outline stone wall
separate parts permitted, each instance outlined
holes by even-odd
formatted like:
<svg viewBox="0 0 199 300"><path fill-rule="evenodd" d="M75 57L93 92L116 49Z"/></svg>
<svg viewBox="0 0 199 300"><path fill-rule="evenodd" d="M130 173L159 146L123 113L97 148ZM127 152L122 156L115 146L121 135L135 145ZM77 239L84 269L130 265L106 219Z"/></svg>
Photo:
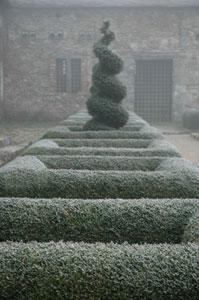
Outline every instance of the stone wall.
<svg viewBox="0 0 199 300"><path fill-rule="evenodd" d="M2 109L3 97L3 16L1 6L0 9L0 103ZM0 120L1 118L2 113L0 111Z"/></svg>
<svg viewBox="0 0 199 300"><path fill-rule="evenodd" d="M125 70L121 76L128 88L128 96L126 100L126 105L133 110L134 94L135 64L136 58L172 58L174 62L173 115L174 122L180 120L185 106L199 106L199 8L95 8L38 8L11 8L8 15L9 35L6 68L5 88L6 106L7 114L11 116L24 115L28 112L30 116L53 118L62 118L84 107L89 91L92 64L95 62L92 52L93 43L99 38L99 30L103 20L110 20L117 37L114 48L125 61ZM61 94L56 92L56 58L82 58L82 91L76 94L67 93ZM60 34L61 38L50 39L52 32L56 38Z"/></svg>

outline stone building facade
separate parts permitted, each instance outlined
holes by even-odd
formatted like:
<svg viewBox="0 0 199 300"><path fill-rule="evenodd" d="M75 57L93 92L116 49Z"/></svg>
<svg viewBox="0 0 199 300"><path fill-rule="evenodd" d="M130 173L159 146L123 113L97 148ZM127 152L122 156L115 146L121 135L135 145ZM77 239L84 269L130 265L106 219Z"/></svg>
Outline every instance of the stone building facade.
<svg viewBox="0 0 199 300"><path fill-rule="evenodd" d="M128 94L125 105L150 121L180 121L184 110L188 107L199 107L199 2L194 0L184 1L175 0L167 1L144 0L144 5L140 5L138 0L123 1L123 7L108 0L99 6L99 1L92 0L92 6L85 5L83 0L75 1L32 0L27 1L19 0L10 0L10 6L4 11L7 27L6 52L4 65L3 110L5 115L11 118L27 116L31 118L62 118L84 107L89 93L92 66L96 62L92 52L93 43L100 37L99 30L104 20L110 20L114 32L117 38L113 45L113 49L124 59L125 65L121 78L128 88Z"/></svg>
<svg viewBox="0 0 199 300"><path fill-rule="evenodd" d="M1 3L0 6L1 4L0 9L0 102L2 108L3 105L3 76L4 78L3 73L3 7Z"/></svg>

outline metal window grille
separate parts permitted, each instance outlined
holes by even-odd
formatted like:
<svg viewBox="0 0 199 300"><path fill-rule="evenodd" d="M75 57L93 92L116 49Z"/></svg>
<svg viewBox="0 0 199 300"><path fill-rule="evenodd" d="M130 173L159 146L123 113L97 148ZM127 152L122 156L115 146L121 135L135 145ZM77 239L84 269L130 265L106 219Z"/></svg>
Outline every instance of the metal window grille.
<svg viewBox="0 0 199 300"><path fill-rule="evenodd" d="M58 58L56 61L56 69L57 87L57 92L64 93L66 93L68 91L67 80L67 69L68 71L67 65L67 61L66 59Z"/></svg>
<svg viewBox="0 0 199 300"><path fill-rule="evenodd" d="M170 59L159 59L157 60L137 60L136 63L135 91L135 112L141 116L148 121L161 122L166 122L171 120L172 114L172 102L173 82L172 78L173 70L173 61Z"/></svg>
<svg viewBox="0 0 199 300"><path fill-rule="evenodd" d="M81 59L77 58L69 59L58 58L56 61L56 68L57 88L57 92L64 93L70 92L72 93L76 93L80 91L81 91Z"/></svg>
<svg viewBox="0 0 199 300"><path fill-rule="evenodd" d="M4 63L0 62L0 104L3 100L3 64Z"/></svg>
<svg viewBox="0 0 199 300"><path fill-rule="evenodd" d="M80 91L81 91L81 59L77 58L79 59L71 59L71 91L72 93L76 93Z"/></svg>

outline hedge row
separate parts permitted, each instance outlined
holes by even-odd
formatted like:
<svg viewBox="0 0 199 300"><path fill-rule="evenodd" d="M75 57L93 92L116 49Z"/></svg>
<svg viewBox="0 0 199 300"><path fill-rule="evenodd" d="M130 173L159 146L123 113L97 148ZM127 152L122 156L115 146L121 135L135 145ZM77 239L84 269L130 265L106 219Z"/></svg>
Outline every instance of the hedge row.
<svg viewBox="0 0 199 300"><path fill-rule="evenodd" d="M126 148L146 148L150 145L151 141L150 139L101 139L54 139L55 142L61 147L102 147L106 148L107 147Z"/></svg>
<svg viewBox="0 0 199 300"><path fill-rule="evenodd" d="M72 121L76 122L78 121L85 122L89 120L91 120L91 116L85 111L83 112L79 112L70 116L65 120L60 123L62 124L69 121L74 122ZM143 124L146 124L146 121L145 121L140 117L136 114L132 112L128 112L129 114L129 119L127 124L131 123L135 123L139 122Z"/></svg>
<svg viewBox="0 0 199 300"><path fill-rule="evenodd" d="M122 131L138 131L136 132L140 131L141 127L142 126L135 126L131 125L133 126L128 125L130 126L125 126L122 128L119 129ZM83 124L81 125L77 125L73 124L75 125L68 125L67 128L71 131L83 131Z"/></svg>
<svg viewBox="0 0 199 300"><path fill-rule="evenodd" d="M164 147L158 148L137 149L125 148L107 148L99 147L101 148L87 147L77 147L73 148L73 147L68 148L62 147L45 147L37 146L37 144L34 144L33 146L27 149L24 153L26 155L74 155L81 156L79 155L88 156L123 156L148 157L154 156L155 157L180 157L180 156L179 152L172 147L170 149L169 147L164 149Z"/></svg>
<svg viewBox="0 0 199 300"><path fill-rule="evenodd" d="M199 263L199 245L194 244L182 245L145 245L141 246L137 245L131 246L127 243L122 245L109 244L61 243L49 243L31 243L27 244L19 243L4 243L0 244L0 264L1 268L0 277L0 299L38 300L63 299L74 300L99 299L103 300L112 299L116 300L165 299L178 299L189 300L198 299L199 291L199 279L198 275Z"/></svg>
<svg viewBox="0 0 199 300"><path fill-rule="evenodd" d="M58 128L53 128L46 133L43 137L44 138L56 138L83 139L99 139L97 138L104 139L106 138L111 139L109 138L116 139L133 139L131 138L140 139L146 139L163 138L163 137L160 132L152 127L145 127L143 128L139 131L132 131L116 130L88 131L69 131L69 129L65 126L63 126ZM67 129L64 131L63 127Z"/></svg>
<svg viewBox="0 0 199 300"><path fill-rule="evenodd" d="M121 198L125 199L134 198L199 198L199 170L185 169L181 170L175 169L171 171L163 171L159 166L159 171L150 172L138 171L91 171L85 170L81 171L73 170L62 170L42 169L38 171L27 167L22 169L16 169L9 166L6 168L1 168L0 177L0 197L13 197L51 198L55 197L68 198L100 199L113 198Z"/></svg>
<svg viewBox="0 0 199 300"><path fill-rule="evenodd" d="M199 243L199 210L196 210L196 212L191 219L185 229L184 235L183 237L183 241L188 242L190 242Z"/></svg>
<svg viewBox="0 0 199 300"><path fill-rule="evenodd" d="M121 170L126 171L124 170L132 171L130 170L154 171L159 165L162 161L162 158L152 157L153 158L139 157L141 158L135 157L128 157L96 156L58 156L37 156L42 163L44 163L47 168L52 169L62 169L85 170Z"/></svg>
<svg viewBox="0 0 199 300"><path fill-rule="evenodd" d="M78 132L83 130L83 126L79 125L70 125L66 127L71 131L77 131Z"/></svg>
<svg viewBox="0 0 199 300"><path fill-rule="evenodd" d="M111 242L122 243L126 241L130 243L179 243L182 241L184 230L190 219L197 209L199 211L199 200L186 200L180 199L170 200L166 199L160 200L147 199L133 200L80 200L50 199L15 199L0 199L0 241L21 241L26 242L35 240L40 242L57 241L73 241L78 242L82 241L87 242ZM191 235L192 239L198 235L196 231Z"/></svg>

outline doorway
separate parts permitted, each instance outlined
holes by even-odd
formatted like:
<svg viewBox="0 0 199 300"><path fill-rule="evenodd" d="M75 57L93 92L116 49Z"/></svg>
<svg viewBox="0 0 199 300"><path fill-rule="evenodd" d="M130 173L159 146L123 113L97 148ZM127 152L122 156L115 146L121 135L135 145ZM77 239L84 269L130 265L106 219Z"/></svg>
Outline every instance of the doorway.
<svg viewBox="0 0 199 300"><path fill-rule="evenodd" d="M167 122L171 121L172 117L172 108L173 86L173 59L143 59L141 60L136 60L135 92L135 99L134 108L135 112L146 120L150 122Z"/></svg>

